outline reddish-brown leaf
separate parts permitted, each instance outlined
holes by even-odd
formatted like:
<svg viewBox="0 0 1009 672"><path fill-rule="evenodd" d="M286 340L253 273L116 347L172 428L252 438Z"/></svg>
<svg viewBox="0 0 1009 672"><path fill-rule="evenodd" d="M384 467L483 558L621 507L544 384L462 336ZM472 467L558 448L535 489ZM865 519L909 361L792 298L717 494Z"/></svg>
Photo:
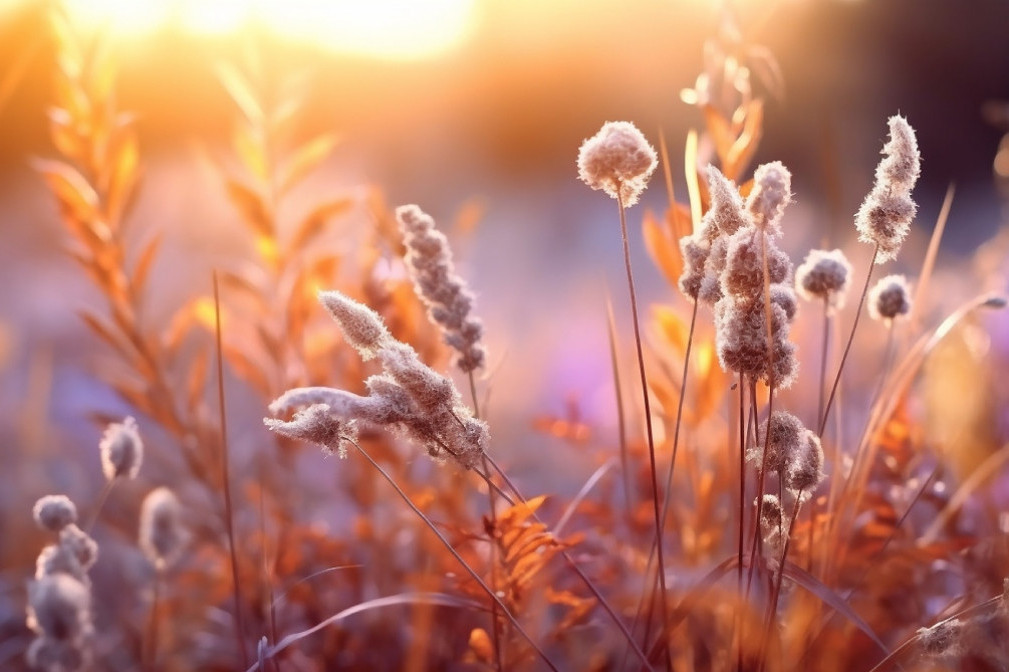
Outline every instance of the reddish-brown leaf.
<svg viewBox="0 0 1009 672"><path fill-rule="evenodd" d="M227 192L230 199L239 211L243 220L255 234L269 238L273 237L273 219L261 195L254 189L236 180L228 179L226 183Z"/></svg>

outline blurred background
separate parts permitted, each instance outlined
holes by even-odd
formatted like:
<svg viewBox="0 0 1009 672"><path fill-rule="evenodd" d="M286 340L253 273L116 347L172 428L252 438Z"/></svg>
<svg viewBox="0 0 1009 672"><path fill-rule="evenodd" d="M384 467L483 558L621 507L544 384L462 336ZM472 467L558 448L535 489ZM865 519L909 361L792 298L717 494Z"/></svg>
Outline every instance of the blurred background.
<svg viewBox="0 0 1009 672"><path fill-rule="evenodd" d="M576 180L575 159L579 144L608 120L633 120L657 146L661 132L668 143L676 193L685 202L683 148L687 132L704 124L687 91L705 69L705 41L752 55L754 95L765 98L765 134L754 163L780 159L793 171L795 202L785 217L786 247L797 264L812 245L845 246L861 276L869 257L867 246L853 245L852 216L870 186L889 115L900 112L915 126L924 160L917 229L891 272L918 269L947 186L957 185L941 257L951 272L935 285L954 303L976 290L974 276L960 271L1005 222L1009 164L1009 0L823 0L714 2L710 0L452 0L404 1L69 0L73 22L105 31L120 64L119 105L137 115L145 177L132 219L138 244L149 231L165 232L165 244L152 281L149 305L168 314L185 296L208 291L212 261L228 253L240 227L212 163L225 152L236 112L216 74L219 64L241 64L253 50L271 77L299 82L308 91L304 133L335 131L341 140L331 160L294 195L303 202L378 186L390 204L416 202L448 227L460 211L483 213L475 230L452 233L460 268L479 295L478 310L488 325L495 420L528 419L535 412L574 414L612 429L614 421L603 290L610 289L621 325L628 326L615 204ZM91 374L109 361L74 313L98 302L98 295L63 251L66 241L55 203L32 167L33 158L53 156L45 113L53 98L54 51L42 1L0 0L0 416L0 451L53 457L71 450L88 456L99 436L87 413L127 411ZM643 212L668 207L659 177L630 216L634 257L644 303L680 301L648 259L638 231ZM24 467L44 491L59 489L79 476L38 459ZM995 269L1005 266L998 247L987 259ZM6 505L25 496L0 489Z"/></svg>

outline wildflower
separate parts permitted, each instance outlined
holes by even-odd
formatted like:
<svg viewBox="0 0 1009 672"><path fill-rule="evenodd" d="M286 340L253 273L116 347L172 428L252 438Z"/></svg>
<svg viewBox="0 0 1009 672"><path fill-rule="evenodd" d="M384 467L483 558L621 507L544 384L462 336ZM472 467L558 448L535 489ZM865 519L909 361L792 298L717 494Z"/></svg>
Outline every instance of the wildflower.
<svg viewBox="0 0 1009 672"><path fill-rule="evenodd" d="M733 234L727 241L727 253L725 265L721 275L721 289L723 294L731 294L739 297L756 298L764 293L764 256L766 252L769 284L787 283L792 270L792 265L787 255L759 230L753 227L748 227Z"/></svg>
<svg viewBox="0 0 1009 672"><path fill-rule="evenodd" d="M336 291L323 291L318 294L319 300L337 322L341 329L347 342L358 351L365 361L372 359L383 346L393 340L378 314L366 306Z"/></svg>
<svg viewBox="0 0 1009 672"><path fill-rule="evenodd" d="M754 174L754 184L746 203L746 210L750 215L754 226L759 230L770 235L780 235L780 220L785 208L791 200L791 174L780 161L759 165Z"/></svg>
<svg viewBox="0 0 1009 672"><path fill-rule="evenodd" d="M143 501L140 513L139 545L144 554L160 569L171 563L177 557L185 543L187 536L182 526L180 505L174 493L168 488L160 487L151 491Z"/></svg>
<svg viewBox="0 0 1009 672"><path fill-rule="evenodd" d="M790 491L810 494L824 478L823 470L824 456L820 440L813 431L806 430L803 434L797 450L792 453L784 474L784 484Z"/></svg>
<svg viewBox="0 0 1009 672"><path fill-rule="evenodd" d="M766 444L767 454L766 466L769 470L783 473L788 465L792 464L801 450L809 432L797 417L785 411L773 411L769 423L766 419L758 428L755 446L747 452L746 460L759 467L763 462L763 452ZM770 434L768 438L768 425L770 425Z"/></svg>
<svg viewBox="0 0 1009 672"><path fill-rule="evenodd" d="M868 310L871 317L877 320L885 320L889 322L900 316L908 314L911 308L910 292L906 278L902 275L890 275L879 280L869 292L868 301Z"/></svg>
<svg viewBox="0 0 1009 672"><path fill-rule="evenodd" d="M920 155L913 129L903 117L897 115L889 119L890 136L882 151L884 157L877 167L874 186L856 214L856 226L861 241L879 245L875 261L880 264L895 258L908 233L910 224L916 213L917 207L910 195L920 173Z"/></svg>
<svg viewBox="0 0 1009 672"><path fill-rule="evenodd" d="M474 299L464 281L455 274L451 251L444 235L435 228L434 220L415 205L406 205L395 210L403 235L407 252L405 260L418 295L427 306L429 318L440 327L446 343L458 352L458 367L467 373L484 366L485 354L481 341L483 334L482 322L470 315Z"/></svg>
<svg viewBox="0 0 1009 672"><path fill-rule="evenodd" d="M68 525L77 522L77 512L76 507L72 501L64 495L48 495L39 499L33 507L33 517L40 528L54 532L58 532Z"/></svg>
<svg viewBox="0 0 1009 672"><path fill-rule="evenodd" d="M748 226L750 222L744 210L744 204L734 184L715 168L709 165L708 172L708 183L710 199L710 205L702 220L701 238L710 246L697 298L712 305L722 297L721 275L725 267L730 236Z"/></svg>
<svg viewBox="0 0 1009 672"><path fill-rule="evenodd" d="M143 445L138 430L136 422L132 417L128 417L121 423L112 423L106 428L99 445L103 472L107 480L111 481L121 476L129 478L135 478L139 471L143 456Z"/></svg>
<svg viewBox="0 0 1009 672"><path fill-rule="evenodd" d="M777 388L785 388L791 385L799 371L795 345L787 339L789 316L784 308L789 306L783 295L780 301L784 306L774 301L775 291L772 295L771 312L771 348L768 347L766 308L760 299L749 303L737 301L729 297L724 297L715 306L716 345L720 363L724 369L745 374L772 384Z"/></svg>
<svg viewBox="0 0 1009 672"><path fill-rule="evenodd" d="M620 200L624 208L636 204L657 164L657 154L634 124L630 122L606 122L597 134L585 140L581 146L578 158L579 178L594 190L602 190L613 198Z"/></svg>
<svg viewBox="0 0 1009 672"><path fill-rule="evenodd" d="M828 314L833 314L844 306L850 282L851 266L841 249L829 250L811 250L796 272L795 285L797 291L806 301L821 300L826 302Z"/></svg>

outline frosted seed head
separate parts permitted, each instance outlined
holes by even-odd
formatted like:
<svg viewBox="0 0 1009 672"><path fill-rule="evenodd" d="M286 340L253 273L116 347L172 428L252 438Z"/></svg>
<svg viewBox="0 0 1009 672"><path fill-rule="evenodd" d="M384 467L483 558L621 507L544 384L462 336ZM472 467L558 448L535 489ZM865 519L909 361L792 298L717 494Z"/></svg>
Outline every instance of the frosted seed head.
<svg viewBox="0 0 1009 672"><path fill-rule="evenodd" d="M825 299L829 315L843 308L850 284L851 266L840 248L829 251L823 250L811 250L804 261L796 271L795 288L803 298L810 301Z"/></svg>
<svg viewBox="0 0 1009 672"><path fill-rule="evenodd" d="M909 193L914 187L920 174L920 154L914 130L903 116L895 115L888 120L889 130L889 138L882 150L884 157L876 168L876 183L892 191L901 191Z"/></svg>
<svg viewBox="0 0 1009 672"><path fill-rule="evenodd" d="M729 238L726 254L725 267L720 276L721 292L739 298L753 299L762 296L764 292L764 267L763 254L767 255L767 267L769 283L774 284L786 282L791 274L792 266L789 258L774 242L772 238L765 236L757 229L751 227L740 230Z"/></svg>
<svg viewBox="0 0 1009 672"><path fill-rule="evenodd" d="M350 420L357 415L366 401L363 397L344 390L325 387L304 387L289 390L273 401L268 408L271 414L280 415L303 408L315 405L327 405L330 413Z"/></svg>
<svg viewBox="0 0 1009 672"><path fill-rule="evenodd" d="M920 628L917 632L918 639L925 653L931 656L940 656L955 653L959 647L960 638L963 628L963 622L955 618L940 622L928 628Z"/></svg>
<svg viewBox="0 0 1009 672"><path fill-rule="evenodd" d="M777 496L772 494L764 494L760 502L760 520L762 528L779 527L782 522L783 511L779 500ZM757 506L757 500L755 500L753 505Z"/></svg>
<svg viewBox="0 0 1009 672"><path fill-rule="evenodd" d="M871 319L891 321L909 313L911 308L910 291L906 278L902 275L890 275L881 279L871 288L868 298L868 309Z"/></svg>
<svg viewBox="0 0 1009 672"><path fill-rule="evenodd" d="M402 387L411 397L419 410L426 412L438 412L456 406L459 400L459 394L450 380L434 371L422 363L413 349L404 344L396 342L384 348L379 353L379 358L386 373Z"/></svg>
<svg viewBox="0 0 1009 672"><path fill-rule="evenodd" d="M681 238L680 247L684 263L684 267L678 283L681 291L689 300L697 301L705 275L705 267L710 249L706 241L700 237L692 235Z"/></svg>
<svg viewBox="0 0 1009 672"><path fill-rule="evenodd" d="M772 304L781 308L788 323L793 321L797 312L798 305L796 295L790 286L783 283L770 284L769 291L770 299Z"/></svg>
<svg viewBox="0 0 1009 672"><path fill-rule="evenodd" d="M65 642L80 642L92 632L90 613L90 591L84 584L65 574L54 574L32 582L29 588L26 626L38 635Z"/></svg>
<svg viewBox="0 0 1009 672"><path fill-rule="evenodd" d="M888 190L877 186L866 198L856 215L855 221L860 241L879 245L875 263L880 264L895 258L908 234L917 209L915 202L905 192Z"/></svg>
<svg viewBox="0 0 1009 672"><path fill-rule="evenodd" d="M716 167L709 165L706 172L709 191L709 208L702 219L701 224L702 235L710 243L720 236L728 236L747 226L749 222L744 210L744 203L734 183L723 175Z"/></svg>
<svg viewBox="0 0 1009 672"><path fill-rule="evenodd" d="M746 203L746 209L749 213L753 223L757 228L771 235L781 234L780 223L784 210L791 200L791 174L780 161L759 165L754 174L754 183Z"/></svg>
<svg viewBox="0 0 1009 672"><path fill-rule="evenodd" d="M112 423L108 425L99 443L103 472L107 480L111 481L118 477L135 478L139 472L143 457L143 444L139 434L136 421L132 417L128 417L121 423Z"/></svg>
<svg viewBox="0 0 1009 672"><path fill-rule="evenodd" d="M767 447L767 469L783 474L788 464L795 460L795 456L801 449L807 431L801 421L791 413L779 410L772 414L770 420L770 434L768 438L768 420L763 421L758 428L755 446L748 451L747 460L759 468L763 461L763 454L765 443Z"/></svg>
<svg viewBox="0 0 1009 672"><path fill-rule="evenodd" d="M319 301L330 313L340 327L348 344L355 348L366 361L374 357L379 350L392 339L381 318L375 311L337 291L321 291L318 295Z"/></svg>
<svg viewBox="0 0 1009 672"><path fill-rule="evenodd" d="M318 444L329 454L337 453L341 458L346 457L346 443L356 440L357 435L355 422L335 416L326 404L317 404L309 407L295 414L293 420L285 421L265 417L264 422L269 429L283 436Z"/></svg>
<svg viewBox="0 0 1009 672"><path fill-rule="evenodd" d="M59 544L45 546L37 557L35 578L40 579L46 576L60 573L69 575L87 586L90 586L90 579L71 549Z"/></svg>
<svg viewBox="0 0 1009 672"><path fill-rule="evenodd" d="M58 532L68 525L77 522L77 510L73 502L66 495L48 495L38 499L33 508L33 516L35 521L40 528L54 532Z"/></svg>
<svg viewBox="0 0 1009 672"><path fill-rule="evenodd" d="M823 469L824 456L820 440L812 431L806 430L801 440L799 448L791 457L784 475L785 486L791 491L805 493L809 495L824 478Z"/></svg>
<svg viewBox="0 0 1009 672"><path fill-rule="evenodd" d="M655 151L634 124L630 122L606 122L598 133L582 142L577 162L580 179L594 190L602 190L615 199L621 199L624 207L630 207L637 202L657 164L657 156Z"/></svg>

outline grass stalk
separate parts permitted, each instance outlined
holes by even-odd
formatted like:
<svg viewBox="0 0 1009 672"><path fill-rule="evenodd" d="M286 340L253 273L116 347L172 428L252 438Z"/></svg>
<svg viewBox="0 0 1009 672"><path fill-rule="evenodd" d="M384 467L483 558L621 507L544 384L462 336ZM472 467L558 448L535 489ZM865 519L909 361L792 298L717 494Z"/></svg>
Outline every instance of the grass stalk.
<svg viewBox="0 0 1009 672"><path fill-rule="evenodd" d="M668 637L668 614L666 594L665 562L663 549L662 514L660 508L660 492L658 483L653 429L646 370L644 362L642 341L639 327L636 295L630 256L625 209L622 197L618 189L618 204L624 259L630 299L634 335L642 393L649 457L650 474L653 491L653 507L660 592L659 607L661 611L661 617L663 637ZM667 669L672 672L672 664L667 645L665 648Z"/></svg>
<svg viewBox="0 0 1009 672"><path fill-rule="evenodd" d="M245 644L245 632L242 611L242 600L234 528L233 504L230 483L230 471L223 371L223 354L219 284L217 274L215 270L212 277L215 312L215 347L218 401L220 418L221 473L225 512L225 520L232 576L236 642L243 670L248 667L248 659Z"/></svg>

